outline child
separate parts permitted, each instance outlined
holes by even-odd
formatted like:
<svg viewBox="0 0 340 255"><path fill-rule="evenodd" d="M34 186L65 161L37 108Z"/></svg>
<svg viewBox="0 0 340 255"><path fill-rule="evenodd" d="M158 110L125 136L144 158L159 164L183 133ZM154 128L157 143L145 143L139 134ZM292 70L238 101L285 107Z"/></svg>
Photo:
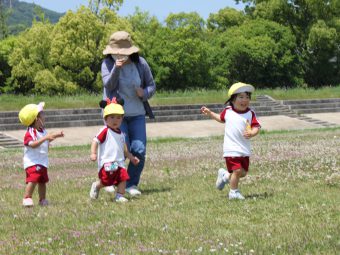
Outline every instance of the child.
<svg viewBox="0 0 340 255"><path fill-rule="evenodd" d="M250 143L249 139L257 135L260 129L260 125L254 112L248 107L251 99L251 94L254 90L253 86L239 82L232 85L228 92L228 99L226 103L230 103L220 114L216 114L206 107L201 108L202 113L221 123L225 123L225 132L223 149L224 153L223 156L225 159L228 171L223 168L219 169L216 184L217 189L222 190L227 183L230 182L230 186L229 199L244 199L239 190L238 185L240 178L245 177L248 171L249 165L249 157L251 153Z"/></svg>
<svg viewBox="0 0 340 255"><path fill-rule="evenodd" d="M23 207L29 207L33 206L32 195L37 184L38 184L39 203L42 207L48 205L48 200L46 200L46 184L49 180L47 171L48 165L48 155L49 143L55 139L64 136L63 131L47 134L44 125L45 120L43 110L45 103L41 101L38 105L34 104L29 104L22 108L19 113L19 119L22 124L28 127L24 139L24 168L26 172L26 187L23 202Z"/></svg>
<svg viewBox="0 0 340 255"><path fill-rule="evenodd" d="M98 174L99 180L93 183L92 184L90 192L90 198L97 199L101 188L114 185L117 186L117 192L115 198L115 202L127 202L128 200L124 197L126 182L129 178L124 162L126 157L135 165L139 164L139 159L131 154L126 148L124 134L121 132L120 127L123 120L124 112L122 105L118 104L114 97L111 102L109 99L100 102L101 108L104 108L103 115L106 126L100 130L100 131L93 140L91 147L91 160L94 161L98 159ZM99 154L97 158L97 149Z"/></svg>

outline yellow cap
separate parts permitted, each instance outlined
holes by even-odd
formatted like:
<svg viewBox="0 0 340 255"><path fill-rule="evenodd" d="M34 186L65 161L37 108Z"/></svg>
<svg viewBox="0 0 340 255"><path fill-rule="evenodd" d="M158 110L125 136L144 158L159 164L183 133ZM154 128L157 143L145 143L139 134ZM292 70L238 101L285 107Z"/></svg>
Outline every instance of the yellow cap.
<svg viewBox="0 0 340 255"><path fill-rule="evenodd" d="M23 107L20 111L18 116L21 123L26 126L30 126L35 120L40 112L42 111L45 104L44 102L40 102L39 104L29 104Z"/></svg>
<svg viewBox="0 0 340 255"><path fill-rule="evenodd" d="M122 115L124 114L124 110L122 106L119 104L113 103L111 103L107 105L104 109L104 117L108 116L106 115L117 114Z"/></svg>
<svg viewBox="0 0 340 255"><path fill-rule="evenodd" d="M229 98L234 94L245 92L250 92L250 93L254 91L256 89L251 85L239 82L234 84L230 87L230 88L228 92L228 98Z"/></svg>

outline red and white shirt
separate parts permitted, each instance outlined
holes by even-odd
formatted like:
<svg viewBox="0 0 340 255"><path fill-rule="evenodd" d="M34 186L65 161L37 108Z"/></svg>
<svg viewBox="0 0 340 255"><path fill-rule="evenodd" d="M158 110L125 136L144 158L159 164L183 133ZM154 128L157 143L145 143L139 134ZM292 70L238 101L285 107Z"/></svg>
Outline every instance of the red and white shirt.
<svg viewBox="0 0 340 255"><path fill-rule="evenodd" d="M28 127L24 138L24 169L31 166L37 165L41 165L47 168L48 168L48 156L49 140L44 142L39 146L35 148L30 147L29 145L33 142L38 140L47 135L46 129L38 130L32 127Z"/></svg>
<svg viewBox="0 0 340 255"><path fill-rule="evenodd" d="M225 122L225 130L223 150L223 156L226 157L251 156L251 147L250 140L243 137L243 134L246 128L248 122L252 128L255 127L261 127L259 122L254 111L248 108L244 111L240 112L235 110L232 106L228 106L220 113L220 117L221 121Z"/></svg>
<svg viewBox="0 0 340 255"><path fill-rule="evenodd" d="M125 168L125 158L124 154L125 138L124 134L119 130L119 132L113 130L105 126L99 132L94 139L99 145L98 148L98 171L102 168L105 163L117 162L120 167Z"/></svg>

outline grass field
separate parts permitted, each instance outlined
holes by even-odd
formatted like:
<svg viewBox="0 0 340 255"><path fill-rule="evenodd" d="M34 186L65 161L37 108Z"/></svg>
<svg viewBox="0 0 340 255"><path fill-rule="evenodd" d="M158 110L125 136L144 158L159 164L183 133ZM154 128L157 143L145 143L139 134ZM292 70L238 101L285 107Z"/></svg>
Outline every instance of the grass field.
<svg viewBox="0 0 340 255"><path fill-rule="evenodd" d="M98 108L98 103L102 98L101 92L100 94L86 94L74 96L46 96L36 95L29 96L0 94L0 111L17 111L25 105L31 103L37 103L41 101L46 102L46 109L56 109L79 108ZM222 103L226 102L227 88L225 91L201 90L170 92L164 92L158 91L150 101L151 106L164 105L193 104ZM298 88L286 90L284 89L268 89L256 90L251 100L256 100L256 95L269 95L277 100L300 99L329 98L340 98L340 86L335 87L326 87L319 89L308 89Z"/></svg>
<svg viewBox="0 0 340 255"><path fill-rule="evenodd" d="M96 164L89 160L90 146L68 147L52 147L50 154L49 183L47 189L50 206L24 209L21 205L24 188L24 173L22 169L22 150L3 150L0 154L0 218L1 222L0 241L0 254L268 254L340 254L340 153L340 128L318 130L265 133L258 136L253 140L253 154L251 160L250 174L241 181L240 187L247 200L241 201L229 201L226 197L228 187L221 192L214 188L217 169L224 165L221 155L223 137L217 137L194 139L173 139L153 140L149 142L147 162L142 178L141 187L143 194L140 198L131 198L127 204L115 204L109 194L102 191L98 200L91 202L88 195L91 183L96 179ZM33 200L37 202L37 192Z"/></svg>

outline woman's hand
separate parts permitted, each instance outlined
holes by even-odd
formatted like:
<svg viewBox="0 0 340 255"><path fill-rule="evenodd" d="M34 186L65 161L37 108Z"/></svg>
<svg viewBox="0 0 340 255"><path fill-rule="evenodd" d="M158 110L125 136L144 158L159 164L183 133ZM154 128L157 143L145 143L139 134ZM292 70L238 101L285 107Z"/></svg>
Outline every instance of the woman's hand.
<svg viewBox="0 0 340 255"><path fill-rule="evenodd" d="M125 59L117 59L115 62L116 67L121 67L128 61Z"/></svg>
<svg viewBox="0 0 340 255"><path fill-rule="evenodd" d="M144 89L140 88L142 87L138 87L136 88L135 88L137 96L140 98L143 98L144 94Z"/></svg>

